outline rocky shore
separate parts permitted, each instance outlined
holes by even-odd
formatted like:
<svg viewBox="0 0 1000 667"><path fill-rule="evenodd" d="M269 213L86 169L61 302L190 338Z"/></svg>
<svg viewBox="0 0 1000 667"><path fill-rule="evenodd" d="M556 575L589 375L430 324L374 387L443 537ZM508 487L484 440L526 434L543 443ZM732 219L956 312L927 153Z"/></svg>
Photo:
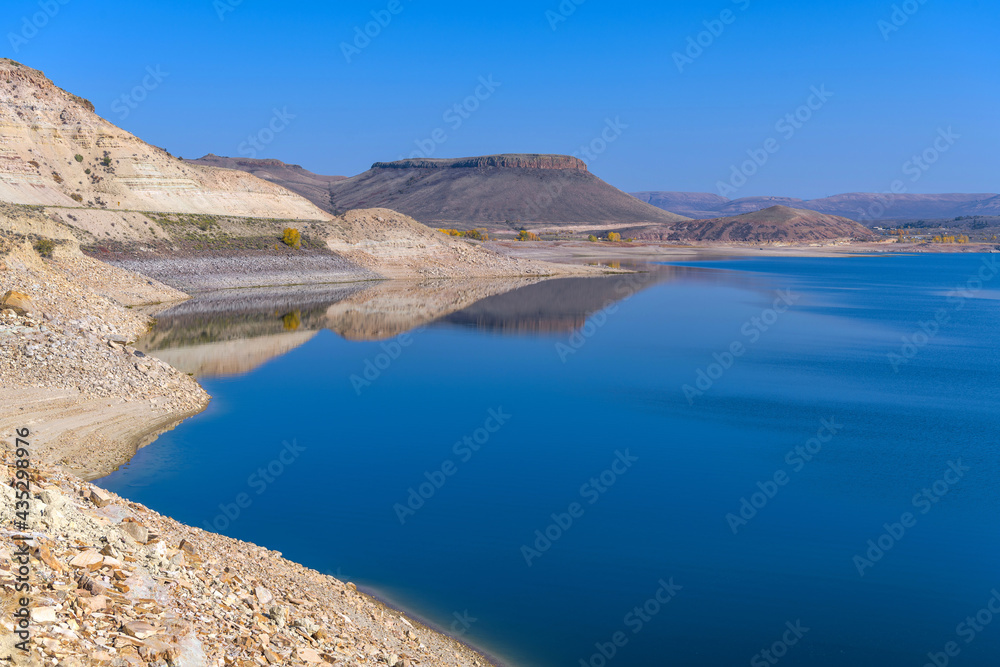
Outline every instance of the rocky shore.
<svg viewBox="0 0 1000 667"><path fill-rule="evenodd" d="M122 667L303 665L480 666L490 663L464 644L427 628L357 590L355 586L298 565L265 548L187 526L43 464L33 471L29 531L0 530L0 602L7 616L0 642L0 660L16 660L15 664ZM13 583L20 563L14 557L26 547L30 554L32 596L30 654L20 655L9 621L16 599ZM16 468L8 450L0 467L0 519L5 527L14 523L15 492L12 485ZM27 440L33 446L36 436L30 433Z"/></svg>
<svg viewBox="0 0 1000 667"><path fill-rule="evenodd" d="M86 481L113 471L159 433L204 408L210 398L193 378L135 349L132 343L150 329L152 314L187 296L161 283L81 254L71 236L63 237L46 259L8 217L0 231L0 294L6 303L0 310L0 438L0 524L0 661L7 664L122 667L304 665L479 666L489 660L460 642L425 627L345 583L289 561L268 549L187 526L102 490ZM31 651L26 655L14 646L13 615L24 593L16 589L24 548L30 552ZM27 428L32 478L26 526L15 513L15 435Z"/></svg>

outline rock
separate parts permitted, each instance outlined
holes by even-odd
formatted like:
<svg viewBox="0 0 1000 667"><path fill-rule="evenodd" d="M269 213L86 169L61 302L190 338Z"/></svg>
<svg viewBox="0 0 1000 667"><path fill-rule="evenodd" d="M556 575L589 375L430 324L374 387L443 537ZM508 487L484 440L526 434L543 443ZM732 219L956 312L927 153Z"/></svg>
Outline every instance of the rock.
<svg viewBox="0 0 1000 667"><path fill-rule="evenodd" d="M31 610L31 620L38 623L54 622L57 620L56 615L56 607L36 607Z"/></svg>
<svg viewBox="0 0 1000 667"><path fill-rule="evenodd" d="M70 561L70 565L74 567L79 567L90 568L95 565L103 564L104 558L97 550L87 550L79 554Z"/></svg>
<svg viewBox="0 0 1000 667"><path fill-rule="evenodd" d="M78 598L77 603L78 608L85 613L92 613L103 610L107 607L109 599L107 596L101 595L97 595L95 596Z"/></svg>
<svg viewBox="0 0 1000 667"><path fill-rule="evenodd" d="M153 636L158 633L158 629L149 623L144 621L131 621L123 625L122 631L128 635L138 639L143 640Z"/></svg>
<svg viewBox="0 0 1000 667"><path fill-rule="evenodd" d="M179 544L178 548L190 555L198 555L198 551L194 544L186 539L182 539Z"/></svg>
<svg viewBox="0 0 1000 667"><path fill-rule="evenodd" d="M36 557L49 567L56 572L62 572L62 564L52 555L50 550L46 544L40 544L37 549L37 553Z"/></svg>
<svg viewBox="0 0 1000 667"><path fill-rule="evenodd" d="M296 650L296 655L299 660L312 663L323 663L324 661L320 654L312 648L300 648Z"/></svg>
<svg viewBox="0 0 1000 667"><path fill-rule="evenodd" d="M262 586L257 586L255 589L255 595L262 606L266 606L274 600L273 594L266 588Z"/></svg>
<svg viewBox="0 0 1000 667"><path fill-rule="evenodd" d="M98 507L104 507L112 502L112 496L107 492L99 488L95 487L90 490L90 499Z"/></svg>
<svg viewBox="0 0 1000 667"><path fill-rule="evenodd" d="M148 529L142 525L133 521L122 523L120 527L123 532L140 544L146 544L148 541Z"/></svg>
<svg viewBox="0 0 1000 667"><path fill-rule="evenodd" d="M31 297L24 293L11 290L8 290L0 300L0 307L14 311L18 315L23 316L34 311L33 303Z"/></svg>

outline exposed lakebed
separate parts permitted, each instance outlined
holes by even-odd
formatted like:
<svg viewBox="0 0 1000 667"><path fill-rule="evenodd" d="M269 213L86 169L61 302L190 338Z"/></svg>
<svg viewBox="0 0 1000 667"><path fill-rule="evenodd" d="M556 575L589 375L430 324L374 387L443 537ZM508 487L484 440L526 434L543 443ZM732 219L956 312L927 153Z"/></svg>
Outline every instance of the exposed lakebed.
<svg viewBox="0 0 1000 667"><path fill-rule="evenodd" d="M1000 651L1000 622L981 614L1000 585L1000 465L998 461L1000 280L992 254L820 259L750 259L655 267L651 274L499 284L359 285L325 295L267 294L234 308L210 294L163 314L146 350L198 376L214 398L206 411L167 433L99 484L177 519L282 551L286 557L377 591L395 603L518 665L770 664L769 656L789 665L921 665L950 648L966 665L987 665Z"/></svg>

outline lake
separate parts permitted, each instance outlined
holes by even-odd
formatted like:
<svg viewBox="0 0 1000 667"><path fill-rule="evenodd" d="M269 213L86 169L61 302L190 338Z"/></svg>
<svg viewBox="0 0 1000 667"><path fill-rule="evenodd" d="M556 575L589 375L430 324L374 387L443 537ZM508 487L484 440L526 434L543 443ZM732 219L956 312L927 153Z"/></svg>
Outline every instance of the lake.
<svg viewBox="0 0 1000 667"><path fill-rule="evenodd" d="M1000 644L1000 384L998 255L927 255L912 256L732 259L654 266L637 275L518 283L345 286L261 294L249 305L227 306L227 295L207 295L162 315L146 350L195 374L214 398L206 411L163 435L100 485L180 521L279 550L288 558L355 583L517 666L738 665L994 665Z"/></svg>

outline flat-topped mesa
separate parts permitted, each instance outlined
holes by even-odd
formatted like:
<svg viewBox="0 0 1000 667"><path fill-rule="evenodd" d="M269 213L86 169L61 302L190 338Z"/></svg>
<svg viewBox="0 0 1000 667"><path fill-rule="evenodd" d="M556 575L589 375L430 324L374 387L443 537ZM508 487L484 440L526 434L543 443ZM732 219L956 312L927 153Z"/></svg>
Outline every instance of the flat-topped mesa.
<svg viewBox="0 0 1000 667"><path fill-rule="evenodd" d="M372 165L372 169L436 169L459 168L492 168L565 170L587 172L587 165L581 160L573 156L545 154L502 154L488 156L446 159L409 159L390 162L377 162Z"/></svg>

